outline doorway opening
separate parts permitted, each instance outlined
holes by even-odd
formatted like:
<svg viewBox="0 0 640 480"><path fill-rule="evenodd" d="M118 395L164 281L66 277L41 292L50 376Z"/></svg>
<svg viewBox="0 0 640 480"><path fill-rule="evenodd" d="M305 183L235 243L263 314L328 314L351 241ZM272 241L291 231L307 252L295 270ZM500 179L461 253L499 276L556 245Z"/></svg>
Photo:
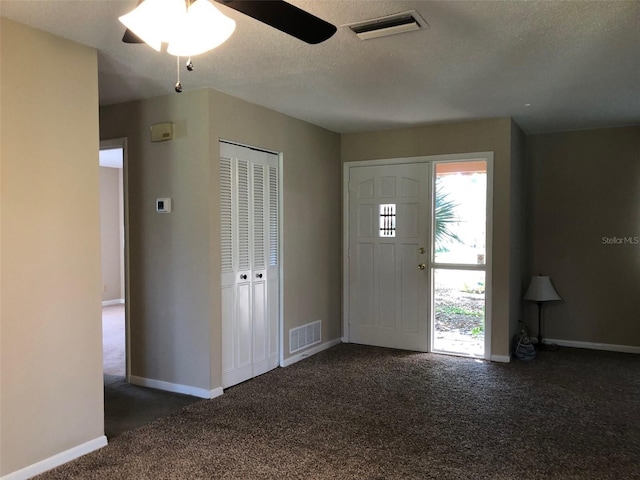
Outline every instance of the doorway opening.
<svg viewBox="0 0 640 480"><path fill-rule="evenodd" d="M103 355L103 369L105 375L121 377L127 377L126 317L125 304L126 299L125 278L125 244L124 169L124 157L125 153L123 141L101 142L99 155L100 173L100 209L101 243L102 297Z"/></svg>
<svg viewBox="0 0 640 480"><path fill-rule="evenodd" d="M344 165L344 320L343 338L348 342L418 351L425 351L489 359L491 354L491 266L492 152L351 162Z"/></svg>
<svg viewBox="0 0 640 480"><path fill-rule="evenodd" d="M433 252L431 293L432 305L432 351L484 358L485 354L485 303L487 233L487 160L464 161L436 162L433 169Z"/></svg>
<svg viewBox="0 0 640 480"><path fill-rule="evenodd" d="M200 399L191 396L148 388L130 384L131 368L131 345L129 333L131 321L128 241L129 235L128 226L127 167L127 150L125 138L100 141L100 213L102 248L102 301L104 406L105 434L109 441L120 434L148 423L153 420L170 414Z"/></svg>

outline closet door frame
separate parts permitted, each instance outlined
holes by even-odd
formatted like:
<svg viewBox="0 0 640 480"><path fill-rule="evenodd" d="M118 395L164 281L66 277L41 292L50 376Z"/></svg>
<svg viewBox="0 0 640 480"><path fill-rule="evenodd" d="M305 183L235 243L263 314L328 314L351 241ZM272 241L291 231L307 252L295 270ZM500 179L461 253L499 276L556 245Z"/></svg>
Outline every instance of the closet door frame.
<svg viewBox="0 0 640 480"><path fill-rule="evenodd" d="M261 273L266 273L264 288L265 301L267 305L264 315L268 320L265 335L269 337L266 343L266 358L263 364L268 363L268 367L255 369L255 337L252 333L251 350L251 367L256 372L251 378L283 364L284 359L283 324L283 292L284 288L282 256L283 246L282 238L283 224L283 191L282 187L283 155L280 153L220 138L219 160L226 144L233 148L238 147L252 150L251 157L265 155L265 163L249 161L248 170L250 189L249 201L250 205L249 231L254 229L254 220L251 212L255 206L252 188L254 180L254 164L264 165L264 230L265 236L264 269L259 272L254 270L254 236L250 233L249 240L249 271L235 270L238 261L237 240L238 236L237 197L235 190L237 186L237 166L239 155L232 155L231 169L233 198L232 218L233 228L232 256L235 274L257 275ZM271 184L274 179L274 167L275 171L277 210L276 208L277 242L275 253L272 248L269 224L274 213L270 206L270 199L272 199ZM228 341L228 336L224 334L224 316L230 314L237 315L235 309L238 301L234 295L232 311L222 311L223 331L221 342ZM254 317L253 306L254 299L252 297L250 315L252 332L255 326L253 322ZM275 311L272 291L274 284L277 289ZM249 288L253 290L253 280L261 280L258 276L256 279L248 278ZM274 253L276 257L276 266L270 266ZM232 342L237 342L234 331ZM233 289L239 283L236 278ZM228 282L222 282L223 290ZM223 269L222 275L229 275ZM227 363L223 357L223 366ZM275 323L271 320L275 315ZM275 338L276 348L273 348ZM221 307L225 307L224 300Z"/></svg>

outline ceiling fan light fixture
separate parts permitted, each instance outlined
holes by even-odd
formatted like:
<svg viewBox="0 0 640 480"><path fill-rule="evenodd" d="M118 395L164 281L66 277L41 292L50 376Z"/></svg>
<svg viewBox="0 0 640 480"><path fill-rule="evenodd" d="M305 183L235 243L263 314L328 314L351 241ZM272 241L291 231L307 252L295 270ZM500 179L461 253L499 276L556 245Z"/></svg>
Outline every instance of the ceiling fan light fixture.
<svg viewBox="0 0 640 480"><path fill-rule="evenodd" d="M162 43L173 37L176 26L176 19L184 18L187 12L184 0L145 0L133 10L127 14L118 18L124 25L142 40L157 51L161 50Z"/></svg>
<svg viewBox="0 0 640 480"><path fill-rule="evenodd" d="M186 14L179 18L176 27L172 32L172 37L169 42L167 53L177 56L195 56L215 48L227 40L234 32L236 25L235 21L223 14L208 0L197 0L188 7Z"/></svg>

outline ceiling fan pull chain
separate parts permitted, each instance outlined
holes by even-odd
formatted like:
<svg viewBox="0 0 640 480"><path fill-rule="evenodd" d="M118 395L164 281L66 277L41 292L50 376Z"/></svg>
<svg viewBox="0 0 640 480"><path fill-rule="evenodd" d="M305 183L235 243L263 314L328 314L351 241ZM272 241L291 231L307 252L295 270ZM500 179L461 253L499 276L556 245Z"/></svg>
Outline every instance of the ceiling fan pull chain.
<svg viewBox="0 0 640 480"><path fill-rule="evenodd" d="M178 77L177 81L175 85L175 90L177 93L181 93L183 89L180 80L180 58L181 57L177 56L177 77Z"/></svg>
<svg viewBox="0 0 640 480"><path fill-rule="evenodd" d="M191 72L192 71L194 70L194 66L191 59L191 55L190 57L189 55L188 60L186 63L186 69Z"/></svg>

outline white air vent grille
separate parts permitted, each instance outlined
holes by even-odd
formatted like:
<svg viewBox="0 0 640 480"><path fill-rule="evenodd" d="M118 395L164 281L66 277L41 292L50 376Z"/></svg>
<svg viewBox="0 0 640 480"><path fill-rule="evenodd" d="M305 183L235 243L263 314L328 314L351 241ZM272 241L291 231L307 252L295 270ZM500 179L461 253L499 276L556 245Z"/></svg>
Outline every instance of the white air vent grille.
<svg viewBox="0 0 640 480"><path fill-rule="evenodd" d="M349 28L362 40L366 40L386 36L428 28L428 24L416 10L395 14L361 22L345 25Z"/></svg>
<svg viewBox="0 0 640 480"><path fill-rule="evenodd" d="M321 320L320 320L298 327L291 329L290 332L289 344L291 353L301 350L307 347L321 342Z"/></svg>

